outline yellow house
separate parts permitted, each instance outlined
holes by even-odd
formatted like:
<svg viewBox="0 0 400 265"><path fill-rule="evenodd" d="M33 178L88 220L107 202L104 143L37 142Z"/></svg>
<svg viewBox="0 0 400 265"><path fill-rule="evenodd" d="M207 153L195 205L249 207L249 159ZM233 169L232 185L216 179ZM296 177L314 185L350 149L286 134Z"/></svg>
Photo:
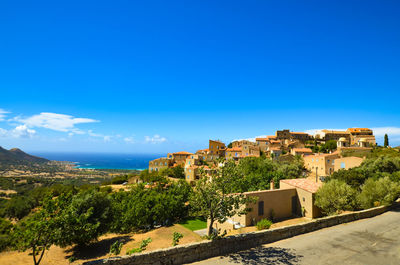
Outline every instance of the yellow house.
<svg viewBox="0 0 400 265"><path fill-rule="evenodd" d="M365 159L365 158L356 157L350 156L352 157L344 157L335 159L334 168L334 170L335 172L341 169L348 169L360 166Z"/></svg>
<svg viewBox="0 0 400 265"><path fill-rule="evenodd" d="M323 177L328 176L332 174L334 171L335 159L339 158L340 156L339 152L338 151L328 154L324 154L320 153L311 155L306 155L302 158L304 159L304 164L307 170L310 171L310 176L320 181L322 176Z"/></svg>
<svg viewBox="0 0 400 265"><path fill-rule="evenodd" d="M243 193L247 197L257 198L257 202L246 205L247 208L252 209L247 213L240 216L237 215L227 219L224 223L215 222L214 228L222 231L226 230L227 232L244 227L256 225L256 223L262 219L269 219L280 220L293 217L304 216L310 218L315 218L321 215L319 208L315 206L315 194L322 185L322 183L317 183L308 179L303 178L301 179L288 179L280 181L280 189L274 189L272 182L270 190L255 191Z"/></svg>

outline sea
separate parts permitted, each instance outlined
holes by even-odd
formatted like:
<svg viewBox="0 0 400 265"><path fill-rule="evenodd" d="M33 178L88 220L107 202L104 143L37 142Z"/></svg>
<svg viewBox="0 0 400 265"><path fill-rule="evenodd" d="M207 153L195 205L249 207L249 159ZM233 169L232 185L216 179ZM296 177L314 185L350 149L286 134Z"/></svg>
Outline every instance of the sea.
<svg viewBox="0 0 400 265"><path fill-rule="evenodd" d="M115 169L142 170L148 168L148 163L152 160L161 157L166 156L166 154L127 154L105 153L55 153L57 152L36 153L32 152L31 154L37 156L51 160L62 161L66 161L73 162L78 168L95 169Z"/></svg>

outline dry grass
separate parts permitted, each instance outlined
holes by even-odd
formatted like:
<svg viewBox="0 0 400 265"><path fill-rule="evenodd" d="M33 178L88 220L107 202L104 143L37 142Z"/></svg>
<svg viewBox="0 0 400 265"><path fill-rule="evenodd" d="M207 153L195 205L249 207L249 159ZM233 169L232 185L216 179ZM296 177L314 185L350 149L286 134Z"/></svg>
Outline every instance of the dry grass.
<svg viewBox="0 0 400 265"><path fill-rule="evenodd" d="M121 235L119 234L108 234L100 238L100 240L83 249L71 248L62 248L54 246L45 252L41 265L66 265L70 264L68 258L72 256L76 257L77 259L73 264L80 264L85 261L105 258L109 257L109 251L111 244L118 240L124 242L120 255L125 255L127 250L134 248L138 248L142 240L151 237L152 241L148 246L146 251L149 251L161 248L166 248L172 246L172 236L175 231L181 233L185 236L180 240L179 244L184 244L193 242L197 242L202 240L200 236L179 224L168 227L162 227L145 233ZM18 265L33 264L32 256L29 255L28 252L21 252L12 251L0 253L0 265Z"/></svg>

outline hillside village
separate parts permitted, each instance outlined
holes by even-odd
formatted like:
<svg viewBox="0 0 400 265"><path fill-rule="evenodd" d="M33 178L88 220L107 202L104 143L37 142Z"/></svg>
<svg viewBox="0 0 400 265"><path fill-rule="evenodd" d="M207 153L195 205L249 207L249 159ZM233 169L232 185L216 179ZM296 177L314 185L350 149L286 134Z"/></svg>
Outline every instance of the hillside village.
<svg viewBox="0 0 400 265"><path fill-rule="evenodd" d="M167 157L158 158L149 162L149 171L152 172L180 166L184 168L186 182L192 183L200 177L200 168L207 172L221 165L221 160L233 160L237 162L246 157L259 157L263 155L271 159L280 160L290 160L295 156L299 156L303 157L306 167L309 172L308 176L313 176L318 182L341 168L347 169L361 164L362 158L349 156L343 157L343 151L352 151L369 150L377 144L372 130L367 128L350 128L345 131L321 130L312 135L302 132L291 132L288 130L277 130L274 136L268 136L261 138L255 138L255 141L245 140L240 140L234 141L227 146L222 142L218 140L209 140L209 145L207 149L198 150L194 153L183 151L172 153L168 153ZM330 142L334 142L335 149L325 153L314 150Z"/></svg>
<svg viewBox="0 0 400 265"><path fill-rule="evenodd" d="M280 220L298 216L313 218L320 217L322 214L319 208L314 205L316 191L323 185L326 177L342 169L348 169L360 166L366 157L350 155L354 153L362 154L369 151L377 144L372 130L367 128L350 128L345 131L321 130L312 135L302 132L292 132L286 129L276 131L275 135L255 139L255 141L245 140L234 141L227 146L219 140L209 140L209 147L193 153L185 151L170 153L165 157L156 159L149 162L149 172L159 172L168 168L183 167L186 181L192 185L204 174L209 175L224 165L224 161L234 161L238 164L241 159L249 157L257 157L264 156L272 160L291 161L296 157L302 157L306 171L302 178L280 180L279 188L275 188L276 184L272 181L265 190L246 192L244 196L257 198L257 202L251 207L253 210L241 216L234 216L222 224L216 223L214 228L229 231L254 225L263 218Z"/></svg>

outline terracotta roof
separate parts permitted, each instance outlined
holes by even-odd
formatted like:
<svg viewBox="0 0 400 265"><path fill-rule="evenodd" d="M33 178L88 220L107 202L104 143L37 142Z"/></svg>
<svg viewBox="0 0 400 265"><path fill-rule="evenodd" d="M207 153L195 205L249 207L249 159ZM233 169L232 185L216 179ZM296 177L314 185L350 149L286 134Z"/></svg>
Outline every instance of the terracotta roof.
<svg viewBox="0 0 400 265"><path fill-rule="evenodd" d="M257 138L254 140L259 141L267 141L270 139L268 138Z"/></svg>
<svg viewBox="0 0 400 265"><path fill-rule="evenodd" d="M312 153L312 150L309 148L293 148L292 150L295 152L303 152Z"/></svg>
<svg viewBox="0 0 400 265"><path fill-rule="evenodd" d="M185 151L179 151L181 152L176 152L172 154L174 155L189 155L193 154Z"/></svg>
<svg viewBox="0 0 400 265"><path fill-rule="evenodd" d="M274 139L277 137L273 135L271 136L272 135L268 136L265 138Z"/></svg>
<svg viewBox="0 0 400 265"><path fill-rule="evenodd" d="M340 155L340 153L337 149L335 152L331 153L317 153L312 155L306 156L308 157L312 156L319 157L323 157L335 155Z"/></svg>
<svg viewBox="0 0 400 265"><path fill-rule="evenodd" d="M348 128L347 131L354 132L368 132L372 131L371 129L367 128Z"/></svg>
<svg viewBox="0 0 400 265"><path fill-rule="evenodd" d="M317 183L309 179L304 178L301 178L297 179L285 179L280 181L282 182L290 185L304 190L312 193L316 193L318 189L322 186L322 183Z"/></svg>

